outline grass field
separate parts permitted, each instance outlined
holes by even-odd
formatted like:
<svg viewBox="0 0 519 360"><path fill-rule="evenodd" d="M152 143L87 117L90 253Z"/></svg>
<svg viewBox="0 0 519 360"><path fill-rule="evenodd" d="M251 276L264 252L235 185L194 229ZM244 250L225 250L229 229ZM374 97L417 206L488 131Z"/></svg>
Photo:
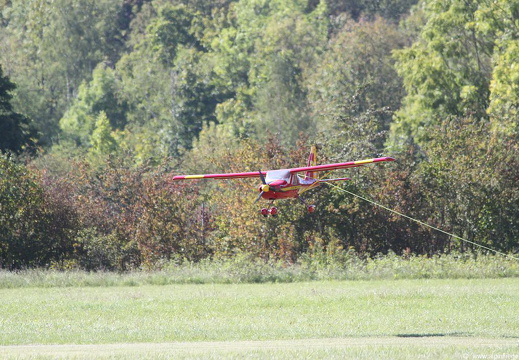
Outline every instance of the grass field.
<svg viewBox="0 0 519 360"><path fill-rule="evenodd" d="M327 281L250 284L193 284L154 286L8 288L0 289L0 358L15 359L96 358L105 359L148 358L350 358L503 359L519 359L519 278L503 278L499 279L463 279L348 281Z"/></svg>

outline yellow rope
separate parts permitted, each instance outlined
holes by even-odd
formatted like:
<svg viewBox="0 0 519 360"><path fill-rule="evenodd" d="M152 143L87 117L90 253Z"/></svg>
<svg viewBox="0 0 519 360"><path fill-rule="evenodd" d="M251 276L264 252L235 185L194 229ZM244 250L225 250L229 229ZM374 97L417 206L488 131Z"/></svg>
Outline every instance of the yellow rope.
<svg viewBox="0 0 519 360"><path fill-rule="evenodd" d="M445 231L439 228L435 227L417 219L411 217L382 205L356 194L342 188L336 185L331 183L326 183L329 185L336 188L340 191L347 193L372 204L405 218L415 222L423 226L427 227L465 242L501 255L508 257L515 260L519 260L517 257L507 254L477 243L460 237L451 233Z"/></svg>

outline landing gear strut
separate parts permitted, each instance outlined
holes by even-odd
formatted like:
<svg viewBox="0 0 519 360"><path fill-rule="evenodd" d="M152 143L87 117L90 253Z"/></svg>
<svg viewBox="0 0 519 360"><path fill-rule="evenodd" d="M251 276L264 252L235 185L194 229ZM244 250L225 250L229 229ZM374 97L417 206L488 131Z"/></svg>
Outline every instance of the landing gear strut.
<svg viewBox="0 0 519 360"><path fill-rule="evenodd" d="M297 198L302 204L306 206L307 210L309 213L313 213L315 211L316 207L316 205L308 205L302 198L298 196Z"/></svg>

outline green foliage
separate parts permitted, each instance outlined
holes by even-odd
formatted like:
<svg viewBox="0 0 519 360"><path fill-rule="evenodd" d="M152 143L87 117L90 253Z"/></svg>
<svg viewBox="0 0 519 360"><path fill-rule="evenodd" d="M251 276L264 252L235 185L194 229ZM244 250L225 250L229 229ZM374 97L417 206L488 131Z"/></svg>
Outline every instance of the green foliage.
<svg viewBox="0 0 519 360"><path fill-rule="evenodd" d="M470 116L479 120L488 120L488 114L493 116L494 127L505 133L515 132L513 103L517 92L514 87L517 70L510 62L515 51L515 40L517 31L512 23L517 19L516 2L503 2L499 4L492 2L431 0L426 2L425 11L426 23L421 31L420 38L410 47L396 53L398 70L403 79L408 94L392 125L392 144L400 144L413 139L422 146L428 139L428 131L449 116Z"/></svg>
<svg viewBox="0 0 519 360"><path fill-rule="evenodd" d="M138 163L150 158L158 163L169 156L176 156L191 148L193 140L202 129L203 125L216 120L215 111L216 104L226 97L226 92L213 81L213 60L204 50L201 42L203 33L191 9L181 6L155 4L150 10L158 13L155 17L151 15L142 35L135 39L136 44L132 52L124 55L117 65L117 73L120 78L120 95L131 107L126 114L128 121L125 131L122 135L124 141L132 151Z"/></svg>
<svg viewBox="0 0 519 360"><path fill-rule="evenodd" d="M29 175L24 167L15 163L12 158L2 154L0 158L0 187L1 205L0 209L1 213L0 217L1 249L0 261L3 268L20 266L18 257L31 256L38 257L39 239L31 239L31 233L34 234L33 226L38 224L36 224L41 202L43 201L40 187L35 183L35 179ZM32 251L23 250L26 247L30 247Z"/></svg>
<svg viewBox="0 0 519 360"><path fill-rule="evenodd" d="M15 162L13 158L4 154L0 154L0 268L16 269L26 267L46 266L52 261L56 261L68 256L72 252L70 239L73 234L74 212L65 198L51 197L46 194L43 185L41 175Z"/></svg>
<svg viewBox="0 0 519 360"><path fill-rule="evenodd" d="M96 269L96 264L102 264L104 268L122 270L149 264L178 255L194 260L203 255L204 248L199 247L201 233L198 228L199 224L193 217L197 210L196 201L196 189L191 189L190 193L184 193L187 188L184 184L169 185L166 174L160 169L150 170L143 166L133 170L120 165L116 167L114 162L108 159L107 166L91 170L85 166L76 174L69 174L76 187L73 192L81 230L77 239L75 259L80 268Z"/></svg>
<svg viewBox="0 0 519 360"><path fill-rule="evenodd" d="M515 59L519 56L518 31L516 24L519 15L517 11L519 5L518 1L499 1L492 6L479 9L476 14L479 20L477 24L480 31L494 35L496 39L494 51L492 79L490 85L490 102L488 110L493 124L493 130L498 137L503 136L518 135L517 121L518 113L517 106L519 98L519 72L517 68Z"/></svg>
<svg viewBox="0 0 519 360"><path fill-rule="evenodd" d="M14 104L16 110L28 115L34 121L42 135L42 141L47 147L58 132L58 121L66 111L82 82L91 79L93 70L99 62L106 61L112 64L116 62L124 45L123 38L124 28L117 28L121 23L112 19L122 10L123 1L63 0L54 1L40 0L31 2L12 2L3 12L5 19L0 31L0 36L4 39L1 43L0 60L18 87L19 93Z"/></svg>
<svg viewBox="0 0 519 360"><path fill-rule="evenodd" d="M396 53L398 73L403 77L407 94L402 107L398 112L392 127L393 144L399 144L413 138L420 146L426 141L429 129L441 123L442 119L450 115L459 116L472 116L477 119L487 119L486 112L489 103L489 87L491 72L491 60L495 37L491 34L478 31L476 14L479 8L477 1L454 1L432 0L426 2L425 13L427 21L420 34L420 39L410 47Z"/></svg>
<svg viewBox="0 0 519 360"><path fill-rule="evenodd" d="M286 283L316 281L367 281L417 279L484 279L515 278L519 277L519 267L515 259L477 253L456 253L437 255L430 257L405 253L401 255L393 253L368 258L360 256L351 250L343 250L330 254L318 248L301 257L295 264L287 264L285 260L261 259L253 254L242 253L231 258L227 257L208 259L195 262L178 257L166 262L159 263L152 269L138 269L122 273L105 271L90 272L74 269L29 269L16 272L0 271L0 289L26 288L81 287L107 287L188 284L234 284L257 283ZM107 270L112 262L109 257L113 250L111 241L103 242L103 237L94 242L93 232L84 231L77 236L90 244L90 256L82 260L93 263L86 268L102 269Z"/></svg>
<svg viewBox="0 0 519 360"><path fill-rule="evenodd" d="M519 164L510 154L516 152L517 144L511 137L498 141L487 126L478 125L471 119L453 119L436 130L426 148L429 159L420 164L422 172L420 178L423 183L424 192L427 199L435 209L433 213L437 219L442 219L442 224L467 239L488 244L497 249L506 249L517 240L517 227L519 196L519 188L516 182L518 172L514 170ZM461 249L466 245L460 243Z"/></svg>
<svg viewBox="0 0 519 360"><path fill-rule="evenodd" d="M282 53L274 58L268 66L268 81L259 88L254 100L254 106L258 119L255 123L257 128L256 131L260 139L265 140L270 133L275 134L279 141L288 146L292 144L298 137L300 132L306 132L311 127L312 123L308 115L309 111L304 92L301 91L301 70L294 64L292 59L286 58Z"/></svg>
<svg viewBox="0 0 519 360"><path fill-rule="evenodd" d="M311 68L322 51L327 36L328 24L325 18L326 9L322 4L309 13L305 13L305 5L297 1L258 1L254 2L240 2L232 9L233 21L211 43L217 62L215 70L219 82L231 88L235 94L231 99L217 105L217 119L239 137L255 137L265 141L269 132L273 134L285 145L295 142L301 132L307 132L312 124L308 115L305 85L303 83L305 72Z"/></svg>
<svg viewBox="0 0 519 360"><path fill-rule="evenodd" d="M67 112L60 121L60 126L66 137L70 138L76 141L78 145L87 146L94 131L98 126L98 122L102 112L109 121L109 125L117 129L123 129L126 123L126 112L128 107L126 102L119 100L116 88L117 87L114 71L104 64L100 64L93 72L93 79L89 84L83 83L79 88L78 95L74 102Z"/></svg>
<svg viewBox="0 0 519 360"><path fill-rule="evenodd" d="M112 135L112 129L110 125L110 122L104 111L101 111L98 117L96 122L96 126L90 137L90 143L92 147L89 150L91 154L96 155L108 155L115 152L117 146L116 141Z"/></svg>
<svg viewBox="0 0 519 360"><path fill-rule="evenodd" d="M338 189L322 187L303 195L318 206L318 213L310 215L295 201L278 202L280 217L258 218L257 181L169 183L170 174L269 170L303 165L310 143L322 144L319 162L340 162L392 154L398 162L333 173L353 178L341 187L468 239L508 252L518 250L517 129L518 78L517 1L405 0L370 1L256 0L247 1L79 0L0 2L0 60L8 77L0 73L0 148L20 151L33 139L32 123L41 134L41 153L25 167L9 159L3 167L17 169L26 195L5 195L13 214L23 214L24 222L5 221L4 266L52 266L57 268L112 269L150 268L181 256L194 262L213 257L230 258L250 253L264 261L295 263L308 256L318 262L322 254L334 255L350 249L367 256L393 251L432 255L445 251L466 250L466 245L375 207ZM3 194L16 194L16 177L5 177ZM36 249L31 256L25 249Z"/></svg>
<svg viewBox="0 0 519 360"><path fill-rule="evenodd" d="M356 20L363 17L372 18L378 16L384 17L386 19L396 22L406 15L411 7L417 3L417 0L382 0L378 1L362 0L327 0L326 2L331 16L339 18L344 14Z"/></svg>
<svg viewBox="0 0 519 360"><path fill-rule="evenodd" d="M310 96L313 110L319 117L319 126L323 132L330 133L341 131L340 137L342 142L359 140L364 138L359 132L367 131L380 133L387 130L392 119L392 112L400 107L403 91L401 80L397 75L391 55L392 51L402 48L405 38L398 30L396 26L391 24L380 18L376 18L373 22L361 22L357 23L351 20L347 21L339 33L329 41L328 49L319 61L308 83L311 90ZM356 117L362 114L378 113L375 117L381 117L373 123L359 125ZM381 149L384 143L379 141L375 148Z"/></svg>
<svg viewBox="0 0 519 360"><path fill-rule="evenodd" d="M159 14L150 24L148 30L151 35L151 46L152 50L163 64L167 66L171 66L176 58L177 50L180 45L191 47L199 47L197 38L191 33L193 30L192 24L195 16L187 7L182 5L176 6L166 4L159 10Z"/></svg>
<svg viewBox="0 0 519 360"><path fill-rule="evenodd" d="M11 94L16 88L15 84L10 81L9 77L3 75L3 70L0 64L0 147L0 151L19 151L27 145L29 145L35 141L34 137L35 135L28 118L14 111L11 102L13 98Z"/></svg>

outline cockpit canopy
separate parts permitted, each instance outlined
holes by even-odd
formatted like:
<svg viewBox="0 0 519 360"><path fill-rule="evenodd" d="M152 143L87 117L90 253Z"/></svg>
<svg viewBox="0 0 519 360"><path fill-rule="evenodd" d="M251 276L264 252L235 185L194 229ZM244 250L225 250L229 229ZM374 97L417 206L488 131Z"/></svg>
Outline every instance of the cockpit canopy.
<svg viewBox="0 0 519 360"><path fill-rule="evenodd" d="M291 174L289 170L283 169L282 170L278 170L268 171L265 178L266 182L269 183L276 180L283 180L287 182L288 183L290 182Z"/></svg>

